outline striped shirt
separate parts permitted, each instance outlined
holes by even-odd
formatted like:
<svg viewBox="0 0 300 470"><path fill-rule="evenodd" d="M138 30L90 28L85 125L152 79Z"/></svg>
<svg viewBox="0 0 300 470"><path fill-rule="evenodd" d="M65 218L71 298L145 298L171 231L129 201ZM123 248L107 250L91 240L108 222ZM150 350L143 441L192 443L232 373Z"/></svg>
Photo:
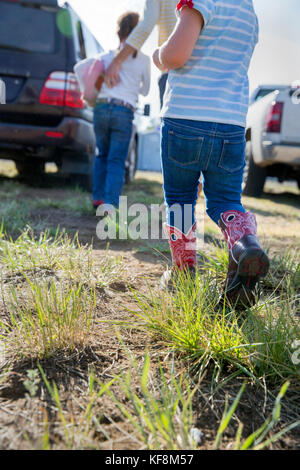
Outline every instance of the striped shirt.
<svg viewBox="0 0 300 470"><path fill-rule="evenodd" d="M175 13L178 0L146 0L144 12L142 20L138 24L127 39L126 43L138 50L142 47L144 43L156 25L157 25L159 34L158 45L160 46L168 39L172 32L177 21L176 13Z"/></svg>
<svg viewBox="0 0 300 470"><path fill-rule="evenodd" d="M254 9L252 0L193 0L194 8L200 11L204 20L204 26L190 58L184 66L170 72L161 116L165 117L232 124L245 127L249 101L249 90L248 71L251 59L255 46L258 41L258 21Z"/></svg>

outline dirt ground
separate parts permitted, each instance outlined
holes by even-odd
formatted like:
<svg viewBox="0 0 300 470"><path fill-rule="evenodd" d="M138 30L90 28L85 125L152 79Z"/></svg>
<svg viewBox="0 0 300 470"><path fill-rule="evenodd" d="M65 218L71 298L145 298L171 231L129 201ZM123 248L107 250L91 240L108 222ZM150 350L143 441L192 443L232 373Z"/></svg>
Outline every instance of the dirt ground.
<svg viewBox="0 0 300 470"><path fill-rule="evenodd" d="M123 321L133 318L132 328L121 329L121 335L128 348L133 351L139 360L143 358L146 348L150 348L154 362L167 359L168 353L146 334L134 328L134 316L129 312L138 308L130 289L136 289L147 294L149 288L156 289L167 262L170 258L167 252L162 255L151 249L149 242L112 241L108 249L107 242L98 240L96 236L97 219L93 213L77 213L63 208L39 207L31 210L29 222L36 224L42 221L48 226L65 228L71 235L78 231L80 241L84 244L93 244L93 254L96 265L108 253L115 257L122 257L125 268L124 280L113 284L107 289L97 294L97 319ZM57 357L41 363L49 380L54 379L58 385L63 406L75 420L81 414L86 401L89 374L92 369L104 382L116 374L131 367L115 333L115 327L109 324L98 323L87 350L75 352L72 357ZM0 449L38 449L42 447L41 437L46 420L51 435L53 448L62 448L62 437L53 405L45 388L40 387L38 396L28 399L23 383L25 378L24 371L34 368L35 364L21 362L16 362L5 383L0 382ZM247 209L253 209L255 204L261 237L273 253L280 253L283 247L299 251L300 243L300 195L296 188L285 188L270 182L262 199L257 202L251 198L247 198ZM102 397L98 406L101 413L100 425L90 437L90 442L99 449L140 449L141 445L130 424L125 422L116 406L106 397ZM196 425L205 435L200 449L211 449L224 407L225 394L235 397L245 377L236 377L234 385L226 386L216 392L212 401L208 398L210 383L209 376L212 371L207 371L207 395L204 381L202 399L198 398L195 404L197 411ZM237 418L245 424L244 433L248 434L261 425L269 411L269 401L255 386L242 398ZM45 187L25 187L17 197L24 202L46 198L59 201L72 197L72 189L67 187L57 188L52 183ZM271 448L278 449L300 449L299 431L295 431L278 440ZM221 238L216 227L206 219L205 244L210 251L210 243ZM223 447L230 449L238 425L235 421L225 437ZM135 190L139 181L145 179L145 174L137 174ZM151 175L156 185L161 183L160 175ZM270 206L279 207L281 211L270 213ZM299 410L295 405L295 420ZM129 196L132 189L126 188ZM285 414L283 409L283 424Z"/></svg>

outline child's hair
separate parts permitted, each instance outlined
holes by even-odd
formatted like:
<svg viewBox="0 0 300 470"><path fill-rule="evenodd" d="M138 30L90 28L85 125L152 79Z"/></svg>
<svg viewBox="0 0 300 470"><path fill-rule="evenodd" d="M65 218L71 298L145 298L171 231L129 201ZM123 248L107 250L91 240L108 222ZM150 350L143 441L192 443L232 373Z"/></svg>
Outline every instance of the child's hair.
<svg viewBox="0 0 300 470"><path fill-rule="evenodd" d="M117 22L118 26L117 34L118 34L120 41L121 42L125 41L132 31L137 25L139 21L139 14L134 12L126 12L120 16ZM137 56L137 52L136 52L132 55L135 57Z"/></svg>

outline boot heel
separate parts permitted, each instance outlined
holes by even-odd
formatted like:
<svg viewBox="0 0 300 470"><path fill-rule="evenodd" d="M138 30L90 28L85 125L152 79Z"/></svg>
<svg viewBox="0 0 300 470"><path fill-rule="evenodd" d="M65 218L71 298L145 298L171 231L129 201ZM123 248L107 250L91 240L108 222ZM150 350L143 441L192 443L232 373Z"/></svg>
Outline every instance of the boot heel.
<svg viewBox="0 0 300 470"><path fill-rule="evenodd" d="M268 272L269 268L269 260L266 254L262 249L256 248L248 248L241 256L238 264L238 268L237 272L239 277L243 279L243 284L248 285L249 281L245 283L245 279L257 279L257 280L261 277L265 277Z"/></svg>
<svg viewBox="0 0 300 470"><path fill-rule="evenodd" d="M251 306L255 304L259 297L259 280L266 275L269 269L269 260L266 254L262 249L257 238L257 228L256 219L253 213L234 210L229 210L221 214L219 221L219 225L226 240L229 253L229 262L225 289L225 293L233 305L244 306Z"/></svg>

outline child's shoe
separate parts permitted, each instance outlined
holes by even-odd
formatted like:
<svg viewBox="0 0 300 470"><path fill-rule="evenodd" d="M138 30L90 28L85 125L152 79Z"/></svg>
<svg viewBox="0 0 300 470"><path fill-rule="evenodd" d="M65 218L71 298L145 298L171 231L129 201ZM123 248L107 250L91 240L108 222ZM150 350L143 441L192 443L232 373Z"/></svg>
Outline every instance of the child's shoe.
<svg viewBox="0 0 300 470"><path fill-rule="evenodd" d="M196 253L196 222L185 236L184 234L177 228L164 224L164 229L168 239L172 257L172 268L165 271L161 278L161 287L164 289L171 289L175 287L176 281L176 277L185 273L188 276L194 276L197 262Z"/></svg>
<svg viewBox="0 0 300 470"><path fill-rule="evenodd" d="M260 246L257 236L257 228L256 219L253 213L249 212L245 213L235 210L230 210L221 214L219 221L219 225L226 240L229 252L229 263L227 276L225 286L224 295L221 300L225 299L233 306L238 307L248 307L254 305L259 295L259 282L260 278L266 276L269 269L269 260L266 254Z"/></svg>
<svg viewBox="0 0 300 470"><path fill-rule="evenodd" d="M104 204L104 201L102 200L93 200L92 202L94 209L96 209L100 206Z"/></svg>

